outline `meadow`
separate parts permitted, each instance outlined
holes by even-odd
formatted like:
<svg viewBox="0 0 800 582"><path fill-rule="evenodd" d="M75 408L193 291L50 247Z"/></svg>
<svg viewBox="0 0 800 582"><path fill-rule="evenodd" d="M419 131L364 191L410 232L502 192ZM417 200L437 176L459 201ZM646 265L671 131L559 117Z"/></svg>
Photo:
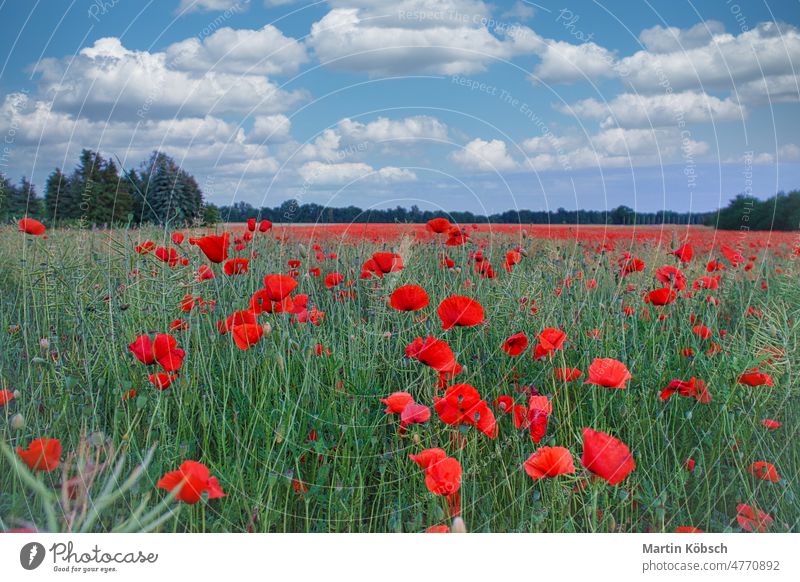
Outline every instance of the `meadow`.
<svg viewBox="0 0 800 582"><path fill-rule="evenodd" d="M798 342L800 240L795 233L723 232L701 227L596 227L529 225L230 225L215 229L122 229L0 230L0 530L236 532L416 532L446 530L457 515L471 532L551 532L796 531L800 530Z"/></svg>

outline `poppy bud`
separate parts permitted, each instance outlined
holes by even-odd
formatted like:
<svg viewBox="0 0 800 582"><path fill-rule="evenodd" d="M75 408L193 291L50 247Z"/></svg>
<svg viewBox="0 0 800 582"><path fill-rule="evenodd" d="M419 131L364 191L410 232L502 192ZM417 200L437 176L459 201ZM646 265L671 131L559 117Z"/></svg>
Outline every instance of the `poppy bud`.
<svg viewBox="0 0 800 582"><path fill-rule="evenodd" d="M262 325L263 335L268 335L271 333L272 329L270 323L266 322Z"/></svg>
<svg viewBox="0 0 800 582"><path fill-rule="evenodd" d="M39 342L40 348L44 350L50 349L49 348L49 339L47 338L41 338Z"/></svg>
<svg viewBox="0 0 800 582"><path fill-rule="evenodd" d="M528 237L528 233L526 229L522 229L521 234L523 239Z"/></svg>
<svg viewBox="0 0 800 582"><path fill-rule="evenodd" d="M524 257L528 257L528 253L526 249L523 248L518 251L520 255Z"/></svg>
<svg viewBox="0 0 800 582"><path fill-rule="evenodd" d="M456 517L453 521L451 527L451 533L468 533L464 522L461 517Z"/></svg>
<svg viewBox="0 0 800 582"><path fill-rule="evenodd" d="M23 414L18 413L11 417L10 424L13 429L18 430L22 430L25 426L25 420Z"/></svg>

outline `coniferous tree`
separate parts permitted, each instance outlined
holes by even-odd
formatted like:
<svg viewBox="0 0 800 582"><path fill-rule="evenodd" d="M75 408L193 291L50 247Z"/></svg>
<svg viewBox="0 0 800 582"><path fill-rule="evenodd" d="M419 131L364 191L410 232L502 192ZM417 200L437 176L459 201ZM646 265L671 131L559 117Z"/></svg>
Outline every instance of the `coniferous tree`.
<svg viewBox="0 0 800 582"><path fill-rule="evenodd" d="M92 190L93 198L90 203L90 207L87 216L89 221L95 224L108 224L127 221L128 215L132 209L132 202L127 182L120 179L116 165L113 160L103 161L99 157L99 161L102 166L99 172L99 180Z"/></svg>
<svg viewBox="0 0 800 582"><path fill-rule="evenodd" d="M15 187L4 174L0 173L0 219L4 222L10 218L9 207L9 200L15 196Z"/></svg>
<svg viewBox="0 0 800 582"><path fill-rule="evenodd" d="M69 182L68 194L65 198L65 203L59 212L59 219L78 219L87 224L92 222L92 214L97 210L93 207L100 198L99 192L102 188L102 169L104 161L100 154L91 150L84 149L81 153L79 164L73 172Z"/></svg>
<svg viewBox="0 0 800 582"><path fill-rule="evenodd" d="M44 216L47 220L55 222L60 216L60 209L63 203L63 198L66 192L69 188L69 180L58 167L50 175L47 180L45 189L44 212Z"/></svg>
<svg viewBox="0 0 800 582"><path fill-rule="evenodd" d="M202 219L202 192L193 177L179 167L172 158L162 152L154 152L150 159L142 168L139 174L143 220L163 224L177 225L188 224Z"/></svg>
<svg viewBox="0 0 800 582"><path fill-rule="evenodd" d="M25 216L36 217L40 215L40 203L34 187L24 176L20 181L19 185L8 188L4 195L4 207L5 218L17 220Z"/></svg>

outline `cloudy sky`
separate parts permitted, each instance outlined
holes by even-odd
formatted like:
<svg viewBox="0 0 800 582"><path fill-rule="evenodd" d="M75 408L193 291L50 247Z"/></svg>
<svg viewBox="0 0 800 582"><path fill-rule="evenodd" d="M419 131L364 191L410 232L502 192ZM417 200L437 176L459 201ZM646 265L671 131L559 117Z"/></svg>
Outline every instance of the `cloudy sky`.
<svg viewBox="0 0 800 582"><path fill-rule="evenodd" d="M314 2L299 0L107 0L87 1L15 0L0 2L0 134L0 170L13 179L29 175L40 188L54 166L72 170L82 147L98 150L132 168L156 149L163 149L196 176L208 199L220 205L241 201L272 206L290 198L336 206L409 206L490 212L512 209L611 208L623 203L640 210L713 210L741 191L764 197L800 186L800 5L797 0L751 2L662 0L645 3L575 1L543 5L523 0L333 0Z"/></svg>

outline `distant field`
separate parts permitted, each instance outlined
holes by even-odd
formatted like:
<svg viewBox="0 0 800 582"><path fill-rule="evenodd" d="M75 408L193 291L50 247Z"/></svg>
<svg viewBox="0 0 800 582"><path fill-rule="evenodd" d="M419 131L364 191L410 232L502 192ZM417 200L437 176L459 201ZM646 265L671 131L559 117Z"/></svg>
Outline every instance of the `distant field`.
<svg viewBox="0 0 800 582"><path fill-rule="evenodd" d="M0 529L119 531L419 531L448 525L459 514L470 531L534 531L669 532L688 527L711 531L796 531L800 528L798 338L800 241L795 233L720 231L699 227L452 225L436 234L425 225L274 225L270 231L248 233L246 225L228 224L228 243L208 239L199 246L159 229L100 231L57 230L40 239L5 227L0 233L0 431ZM29 445L39 438L58 439L61 450L32 454ZM441 449L447 459L417 457L427 449ZM140 475L128 476L144 460Z"/></svg>
<svg viewBox="0 0 800 582"><path fill-rule="evenodd" d="M791 232L737 231L718 231L710 227L665 225L652 226L582 225L566 225L470 224L460 226L479 236L504 235L512 237L525 236L537 239L597 241L599 240L634 240L670 243L674 240L690 239L693 243L710 245L715 241L736 241L744 244L768 242L775 244L800 242L800 235ZM352 223L348 224L275 224L272 231L277 235L285 235L295 239L318 239L346 237L377 242L388 242L406 236L423 241L435 240L435 235L428 230L425 224L368 224ZM226 223L225 228L244 229L244 223Z"/></svg>

